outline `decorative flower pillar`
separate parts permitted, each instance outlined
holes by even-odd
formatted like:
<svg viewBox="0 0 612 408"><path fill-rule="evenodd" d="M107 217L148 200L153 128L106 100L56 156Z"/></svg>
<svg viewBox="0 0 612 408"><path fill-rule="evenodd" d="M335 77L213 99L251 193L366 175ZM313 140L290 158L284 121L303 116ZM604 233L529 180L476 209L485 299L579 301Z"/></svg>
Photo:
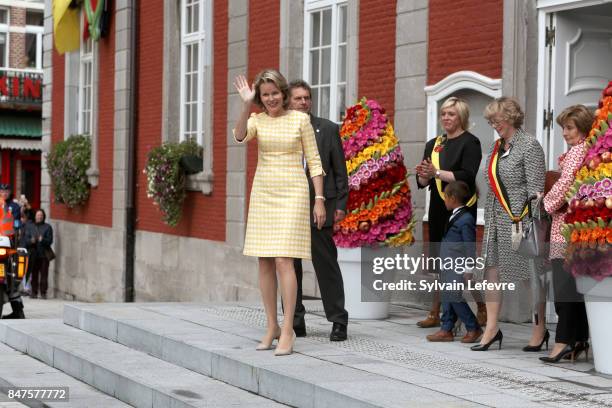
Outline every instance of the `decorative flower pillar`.
<svg viewBox="0 0 612 408"><path fill-rule="evenodd" d="M608 346L612 335L612 326L608 323L612 310L612 80L604 91L596 113L596 119L585 143L588 149L582 168L576 173L576 182L567 195L569 206L562 231L568 243L566 262L576 279L578 291L584 294L586 305L596 370L606 374L612 374L612 349Z"/></svg>
<svg viewBox="0 0 612 408"><path fill-rule="evenodd" d="M351 318L384 318L388 316L388 302L361 302L361 254L360 247L371 247L411 245L414 240L411 198L406 169L403 162L403 156L392 126L383 109L376 101L363 98L359 103L347 109L346 115L340 131L344 150L349 181L349 197L347 205L347 216L334 226L334 240L339 249L339 258L345 284L346 307ZM354 248L349 251L343 248Z"/></svg>

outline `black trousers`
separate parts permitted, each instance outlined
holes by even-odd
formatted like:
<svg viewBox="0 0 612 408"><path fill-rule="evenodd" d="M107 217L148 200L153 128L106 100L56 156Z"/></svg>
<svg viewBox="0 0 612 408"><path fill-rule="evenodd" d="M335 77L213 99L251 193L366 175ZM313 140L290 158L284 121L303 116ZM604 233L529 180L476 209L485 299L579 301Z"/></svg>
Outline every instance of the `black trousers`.
<svg viewBox="0 0 612 408"><path fill-rule="evenodd" d="M37 257L33 257L34 263L32 271L32 278L31 282L32 290L32 294L35 295L39 294L46 295L48 287L48 280L49 260L44 257Z"/></svg>
<svg viewBox="0 0 612 408"><path fill-rule="evenodd" d="M587 341L589 336L588 324L585 306L583 298L581 294L577 293L575 279L569 272L564 269L562 259L552 259L553 273L553 282L555 297L555 309L558 316L558 321L555 340L557 343L572 344L576 342Z"/></svg>
<svg viewBox="0 0 612 408"><path fill-rule="evenodd" d="M316 228L311 228L311 242L312 260L320 290L327 321L348 325L348 314L344 306L345 302L343 282L340 269L337 260L337 249L333 240L333 231L332 227L325 227L320 230ZM301 259L295 259L294 264L297 280L297 295L294 319L294 325L299 325L304 322L305 308L302 302L302 282L303 272Z"/></svg>

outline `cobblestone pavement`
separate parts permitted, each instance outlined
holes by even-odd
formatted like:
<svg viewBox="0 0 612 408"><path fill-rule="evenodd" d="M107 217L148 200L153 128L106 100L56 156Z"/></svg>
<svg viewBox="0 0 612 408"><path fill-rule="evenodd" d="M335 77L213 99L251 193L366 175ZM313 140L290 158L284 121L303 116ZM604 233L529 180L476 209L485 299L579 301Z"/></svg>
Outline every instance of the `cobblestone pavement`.
<svg viewBox="0 0 612 408"><path fill-rule="evenodd" d="M500 327L504 334L503 349L477 353L469 350L469 346L456 341L449 343L428 343L424 337L438 329L420 329L414 324L423 317L423 311L392 305L391 318L383 321L352 321L349 325L349 338L346 342L330 343L328 338L330 325L325 319L320 301L309 301L306 306L308 311L307 320L308 341L330 344L345 352L335 357L325 356L325 360L332 360L373 372L377 370L376 364L360 363L360 358L366 357L390 363L413 372L413 378L405 378L405 371L398 377L385 366L379 374L386 374L393 378L399 378L429 389L460 396L462 392L497 389L501 394L495 398L486 395L478 402L491 406L519 406L518 400L513 402L513 397L527 398L538 406L579 407L589 408L612 407L612 377L599 374L594 371L591 355L588 362L581 356L581 361L573 363L569 361L555 365L541 363L537 357L548 354L545 350L539 353L524 353L521 349L528 341L531 329L529 325L501 323ZM256 327L265 327L265 316L260 305L246 305L224 306L219 305L205 310L231 320Z"/></svg>

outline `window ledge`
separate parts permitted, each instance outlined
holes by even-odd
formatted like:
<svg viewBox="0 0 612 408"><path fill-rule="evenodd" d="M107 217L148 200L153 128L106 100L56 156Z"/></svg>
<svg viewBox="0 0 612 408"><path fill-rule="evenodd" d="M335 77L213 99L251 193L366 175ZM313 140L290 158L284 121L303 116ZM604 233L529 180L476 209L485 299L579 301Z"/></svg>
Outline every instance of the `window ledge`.
<svg viewBox="0 0 612 408"><path fill-rule="evenodd" d="M214 176L211 170L205 170L196 174L188 175L186 178L186 187L187 191L201 191L204 195L209 195L212 193Z"/></svg>
<svg viewBox="0 0 612 408"><path fill-rule="evenodd" d="M99 180L99 169L95 168L90 168L86 171L86 175L88 176L88 183L94 188L98 186Z"/></svg>

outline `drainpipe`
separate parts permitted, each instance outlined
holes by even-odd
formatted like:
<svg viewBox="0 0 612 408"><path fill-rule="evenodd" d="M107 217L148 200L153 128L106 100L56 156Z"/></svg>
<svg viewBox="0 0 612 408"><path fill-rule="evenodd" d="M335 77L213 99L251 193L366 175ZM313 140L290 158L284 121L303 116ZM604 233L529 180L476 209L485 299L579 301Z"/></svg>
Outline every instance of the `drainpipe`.
<svg viewBox="0 0 612 408"><path fill-rule="evenodd" d="M137 158L136 146L137 132L137 113L136 109L137 105L138 89L137 41L139 32L138 25L137 12L138 0L130 0L131 13L130 30L130 82L129 103L127 159L128 157L127 174L126 221L125 276L125 285L124 302L134 302L135 238L135 230L136 216L135 197L137 182L136 176Z"/></svg>

